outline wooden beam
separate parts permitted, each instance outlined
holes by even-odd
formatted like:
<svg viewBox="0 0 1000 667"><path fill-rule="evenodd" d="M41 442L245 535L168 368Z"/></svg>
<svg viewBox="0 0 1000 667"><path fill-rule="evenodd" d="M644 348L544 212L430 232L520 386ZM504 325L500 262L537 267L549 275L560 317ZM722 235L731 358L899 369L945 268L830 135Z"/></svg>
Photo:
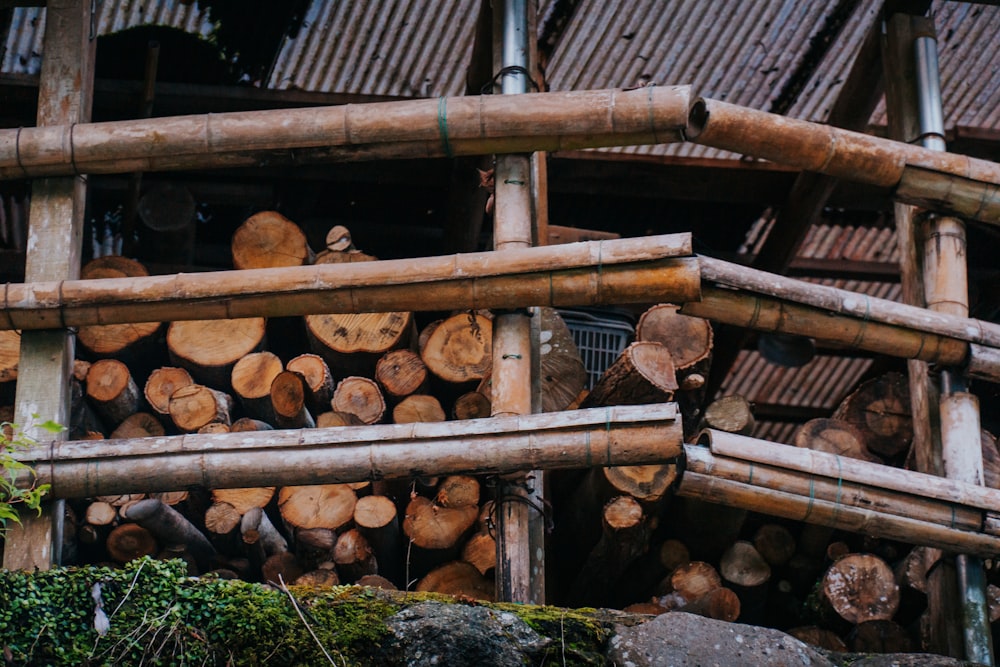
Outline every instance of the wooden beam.
<svg viewBox="0 0 1000 667"><path fill-rule="evenodd" d="M91 34L91 3L84 0L52 0L48 4L37 121L39 126L88 122L90 115L95 42ZM30 210L25 273L28 280L64 280L78 277L86 195L85 182L81 177L43 178L33 184ZM68 426L70 405L69 392L75 345L73 336L67 329L26 333L22 334L15 412L17 422L26 427L39 420L52 420ZM61 561L63 505L54 501L37 517L25 512L22 526L13 526L6 539L3 566L9 569L46 569ZM36 429L30 429L29 435L40 437Z"/></svg>

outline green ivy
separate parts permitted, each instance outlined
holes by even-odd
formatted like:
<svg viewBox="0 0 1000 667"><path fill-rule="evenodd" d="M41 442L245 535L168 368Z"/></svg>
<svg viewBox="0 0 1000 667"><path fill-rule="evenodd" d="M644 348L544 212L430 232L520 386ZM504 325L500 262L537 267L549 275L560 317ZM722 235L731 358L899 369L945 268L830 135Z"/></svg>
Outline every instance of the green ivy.
<svg viewBox="0 0 1000 667"><path fill-rule="evenodd" d="M41 513L41 500L50 488L50 484L37 484L35 472L31 466L17 458L17 454L30 450L37 442L17 425L4 421L0 425L0 503L0 537L5 533L10 522L20 524L19 506ZM64 431L64 427L52 421L36 422L30 426L55 434Z"/></svg>

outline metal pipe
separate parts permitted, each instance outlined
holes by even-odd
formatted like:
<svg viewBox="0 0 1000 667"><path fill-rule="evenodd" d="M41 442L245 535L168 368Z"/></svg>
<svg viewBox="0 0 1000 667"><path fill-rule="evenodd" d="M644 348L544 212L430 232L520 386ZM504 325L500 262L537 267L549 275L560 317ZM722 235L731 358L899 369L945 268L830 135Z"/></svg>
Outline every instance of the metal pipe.
<svg viewBox="0 0 1000 667"><path fill-rule="evenodd" d="M930 150L945 151L944 125L941 98L941 92L938 61L937 42L934 36L924 36L916 37L914 44L916 67L918 98L918 113L921 145Z"/></svg>
<svg viewBox="0 0 1000 667"><path fill-rule="evenodd" d="M503 72L501 83L501 93L506 94L518 94L527 92L528 41L527 37L528 29L527 6L526 0L508 0L503 3L502 44L502 52L501 56Z"/></svg>
<svg viewBox="0 0 1000 667"><path fill-rule="evenodd" d="M962 604L962 622L966 659L972 662L987 665L994 665L992 638L985 591L987 587L982 559L962 553L955 558L959 589L963 591Z"/></svg>

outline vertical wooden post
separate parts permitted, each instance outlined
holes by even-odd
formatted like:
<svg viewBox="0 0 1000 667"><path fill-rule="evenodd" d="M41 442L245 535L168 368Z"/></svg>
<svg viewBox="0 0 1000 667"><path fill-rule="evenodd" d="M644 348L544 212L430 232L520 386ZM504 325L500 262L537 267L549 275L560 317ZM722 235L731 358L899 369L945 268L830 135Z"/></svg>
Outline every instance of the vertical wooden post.
<svg viewBox="0 0 1000 667"><path fill-rule="evenodd" d="M47 5L43 60L40 79L37 124L41 125L89 122L91 106L95 39L90 0L50 0ZM58 280L78 278L86 189L82 176L35 180L32 186L25 277L26 281ZM67 331L24 332L21 342L15 418L20 425L28 425L38 420L51 420L69 426L69 388L74 352L74 337ZM22 512L23 527L14 526L6 538L3 566L9 569L47 569L61 560L61 526L64 509L61 501L49 503L40 517Z"/></svg>
<svg viewBox="0 0 1000 667"><path fill-rule="evenodd" d="M496 592L498 600L540 604L544 602L543 545L532 543L532 516L542 509L542 478L540 470L502 479L498 487ZM494 415L531 413L532 409L532 379L537 373L532 364L539 356L532 351L531 321L528 312L515 311L497 314L494 326L492 386L492 407ZM531 166L529 155L503 155L496 158L495 177L494 249L500 251L531 246L533 240ZM494 55L500 57L498 71L502 70L501 85L503 95L527 92L530 30L528 18L536 3L526 0L505 0L494 4Z"/></svg>

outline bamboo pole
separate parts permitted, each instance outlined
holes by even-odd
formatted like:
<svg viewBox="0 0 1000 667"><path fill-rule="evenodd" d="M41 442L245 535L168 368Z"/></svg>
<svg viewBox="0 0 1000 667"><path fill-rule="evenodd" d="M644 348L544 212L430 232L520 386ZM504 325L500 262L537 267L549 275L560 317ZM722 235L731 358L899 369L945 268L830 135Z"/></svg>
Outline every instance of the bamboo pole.
<svg viewBox="0 0 1000 667"><path fill-rule="evenodd" d="M629 91L607 90L523 94L518 96L488 95L324 107L238 112L5 130L0 132L0 180L56 175L114 173L306 163L313 161L352 161L397 158L425 158L576 149L589 147L680 142L686 131L693 97L690 86L658 86Z"/></svg>
<svg viewBox="0 0 1000 667"><path fill-rule="evenodd" d="M952 502L884 489L876 485L844 479L833 474L810 473L786 468L778 464L768 465L715 454L705 447L685 446L685 470L773 490L788 492L806 498L813 498L849 507L868 509L881 513L913 518L965 531L980 532L984 527L985 513L982 509L956 505Z"/></svg>
<svg viewBox="0 0 1000 667"><path fill-rule="evenodd" d="M986 160L931 150L922 147L752 109L705 98L693 105L689 128L702 128L700 132L691 132L689 137L694 142L856 182L863 182L886 188L894 188L893 196L900 201L945 211L995 224L1000 220L1000 165Z"/></svg>
<svg viewBox="0 0 1000 667"><path fill-rule="evenodd" d="M995 557L1000 551L1000 537L976 532L959 530L918 519L885 514L871 510L845 506L837 503L798 495L694 472L684 472L677 490L678 495L700 499L714 503L864 534L926 545L950 551L959 551L985 557Z"/></svg>
<svg viewBox="0 0 1000 667"><path fill-rule="evenodd" d="M701 437L707 443L713 454L845 481L977 508L991 512L1000 512L1000 491L923 473L903 470L799 447L795 447L715 430L704 430Z"/></svg>
<svg viewBox="0 0 1000 667"><path fill-rule="evenodd" d="M52 483L52 497L61 498L186 489L190 484L216 488L241 488L274 485L313 485L429 475L509 473L522 470L661 463L681 454L681 424L674 403L651 406L625 406L478 420L215 434L199 434L125 440L50 442L24 457L35 465L39 483Z"/></svg>
<svg viewBox="0 0 1000 667"><path fill-rule="evenodd" d="M681 257L691 253L690 234L597 241L558 246L504 250L503 254L484 252L424 258L129 278L4 285L0 329L31 329L146 321L284 316L320 312L384 312L415 309L440 310L649 302L659 300L687 301L698 298L700 283L696 259Z"/></svg>

